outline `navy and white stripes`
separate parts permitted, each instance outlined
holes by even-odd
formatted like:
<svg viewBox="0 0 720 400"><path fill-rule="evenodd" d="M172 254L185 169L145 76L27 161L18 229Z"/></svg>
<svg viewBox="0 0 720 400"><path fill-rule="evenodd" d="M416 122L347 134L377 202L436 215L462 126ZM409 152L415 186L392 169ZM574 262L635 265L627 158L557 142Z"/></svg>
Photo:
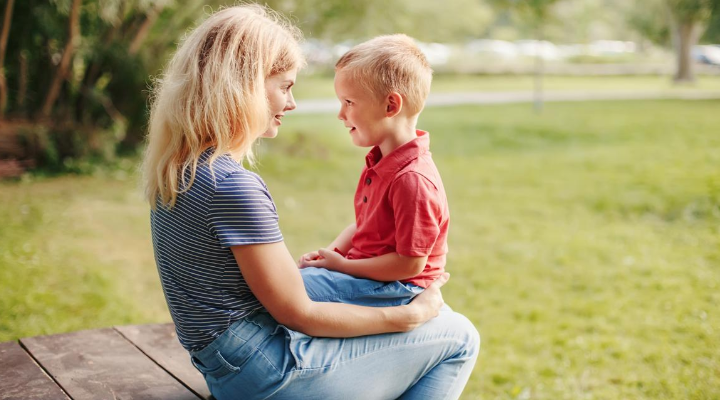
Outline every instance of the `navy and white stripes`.
<svg viewBox="0 0 720 400"><path fill-rule="evenodd" d="M182 345L189 351L200 350L225 331L232 323L256 310L263 308L249 289L229 247L240 245L277 242L283 240L279 227L276 208L265 184L257 174L246 170L228 155L221 156L212 165L214 176L206 162L209 157L209 150L201 156L194 183L188 191L179 195L175 206L169 210L159 205L151 214L151 228L156 261L164 293Z"/></svg>

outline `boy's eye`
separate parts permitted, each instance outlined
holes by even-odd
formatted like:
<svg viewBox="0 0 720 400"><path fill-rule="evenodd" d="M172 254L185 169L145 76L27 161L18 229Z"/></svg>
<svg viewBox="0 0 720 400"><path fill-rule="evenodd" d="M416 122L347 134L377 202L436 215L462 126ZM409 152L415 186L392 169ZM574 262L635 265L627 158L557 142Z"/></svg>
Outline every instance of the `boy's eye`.
<svg viewBox="0 0 720 400"><path fill-rule="evenodd" d="M345 102L347 105L351 105L353 103L349 100L345 100Z"/></svg>

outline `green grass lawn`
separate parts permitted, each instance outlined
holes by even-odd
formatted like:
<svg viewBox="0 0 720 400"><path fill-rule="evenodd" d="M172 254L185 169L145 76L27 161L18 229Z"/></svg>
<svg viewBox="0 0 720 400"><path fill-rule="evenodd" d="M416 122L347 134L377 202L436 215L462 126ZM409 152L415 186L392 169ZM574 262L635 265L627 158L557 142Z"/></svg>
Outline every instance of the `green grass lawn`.
<svg viewBox="0 0 720 400"><path fill-rule="evenodd" d="M720 399L720 134L720 101L548 103L542 115L533 114L531 105L471 106L426 109L419 126L431 132L433 154L448 191L452 218L447 268L453 276L444 289L445 301L475 322L484 341L479 361L463 398L472 399ZM96 175L0 183L0 340L118 324L170 321L156 274L149 236L148 209L138 195L136 177L125 172L133 167L127 163L124 170L99 171ZM262 144L259 167L276 201L286 242L295 256L328 243L352 218L352 196L365 150L352 148L346 131L333 115L287 115L279 138Z"/></svg>
<svg viewBox="0 0 720 400"><path fill-rule="evenodd" d="M637 91L646 92L669 91L720 91L720 76L699 76L695 84L689 85L674 86L668 76L613 76L603 77L583 76L579 77L567 76L548 76L544 78L543 85L546 90L581 91ZM531 75L436 75L433 80L432 92L436 93L482 91L533 91L534 79ZM312 75L306 76L301 72L296 85L293 90L297 99L335 98L332 77Z"/></svg>

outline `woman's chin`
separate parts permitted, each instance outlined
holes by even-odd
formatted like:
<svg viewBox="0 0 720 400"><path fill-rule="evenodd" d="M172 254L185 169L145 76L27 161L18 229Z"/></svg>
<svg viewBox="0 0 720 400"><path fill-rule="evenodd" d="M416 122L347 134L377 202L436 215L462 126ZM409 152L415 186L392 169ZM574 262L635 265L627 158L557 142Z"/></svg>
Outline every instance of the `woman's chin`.
<svg viewBox="0 0 720 400"><path fill-rule="evenodd" d="M267 131L263 133L260 137L265 138L275 138L278 134L278 129L276 128L272 128Z"/></svg>

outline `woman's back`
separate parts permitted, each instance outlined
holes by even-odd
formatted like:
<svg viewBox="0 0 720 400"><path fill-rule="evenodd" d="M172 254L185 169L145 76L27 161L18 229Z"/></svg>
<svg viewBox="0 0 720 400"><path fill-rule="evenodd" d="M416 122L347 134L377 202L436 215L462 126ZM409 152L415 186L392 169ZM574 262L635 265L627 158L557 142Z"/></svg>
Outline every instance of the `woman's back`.
<svg viewBox="0 0 720 400"><path fill-rule="evenodd" d="M189 190L179 195L173 208L169 210L159 204L151 214L151 226L156 260L163 288L181 342L187 350L197 350L204 347L222 333L235 321L263 307L249 289L229 247L235 245L282 241L275 207L264 183L258 175L245 169L228 155L221 155L212 165L213 172L206 163L213 149L208 149L201 156L194 181Z"/></svg>

